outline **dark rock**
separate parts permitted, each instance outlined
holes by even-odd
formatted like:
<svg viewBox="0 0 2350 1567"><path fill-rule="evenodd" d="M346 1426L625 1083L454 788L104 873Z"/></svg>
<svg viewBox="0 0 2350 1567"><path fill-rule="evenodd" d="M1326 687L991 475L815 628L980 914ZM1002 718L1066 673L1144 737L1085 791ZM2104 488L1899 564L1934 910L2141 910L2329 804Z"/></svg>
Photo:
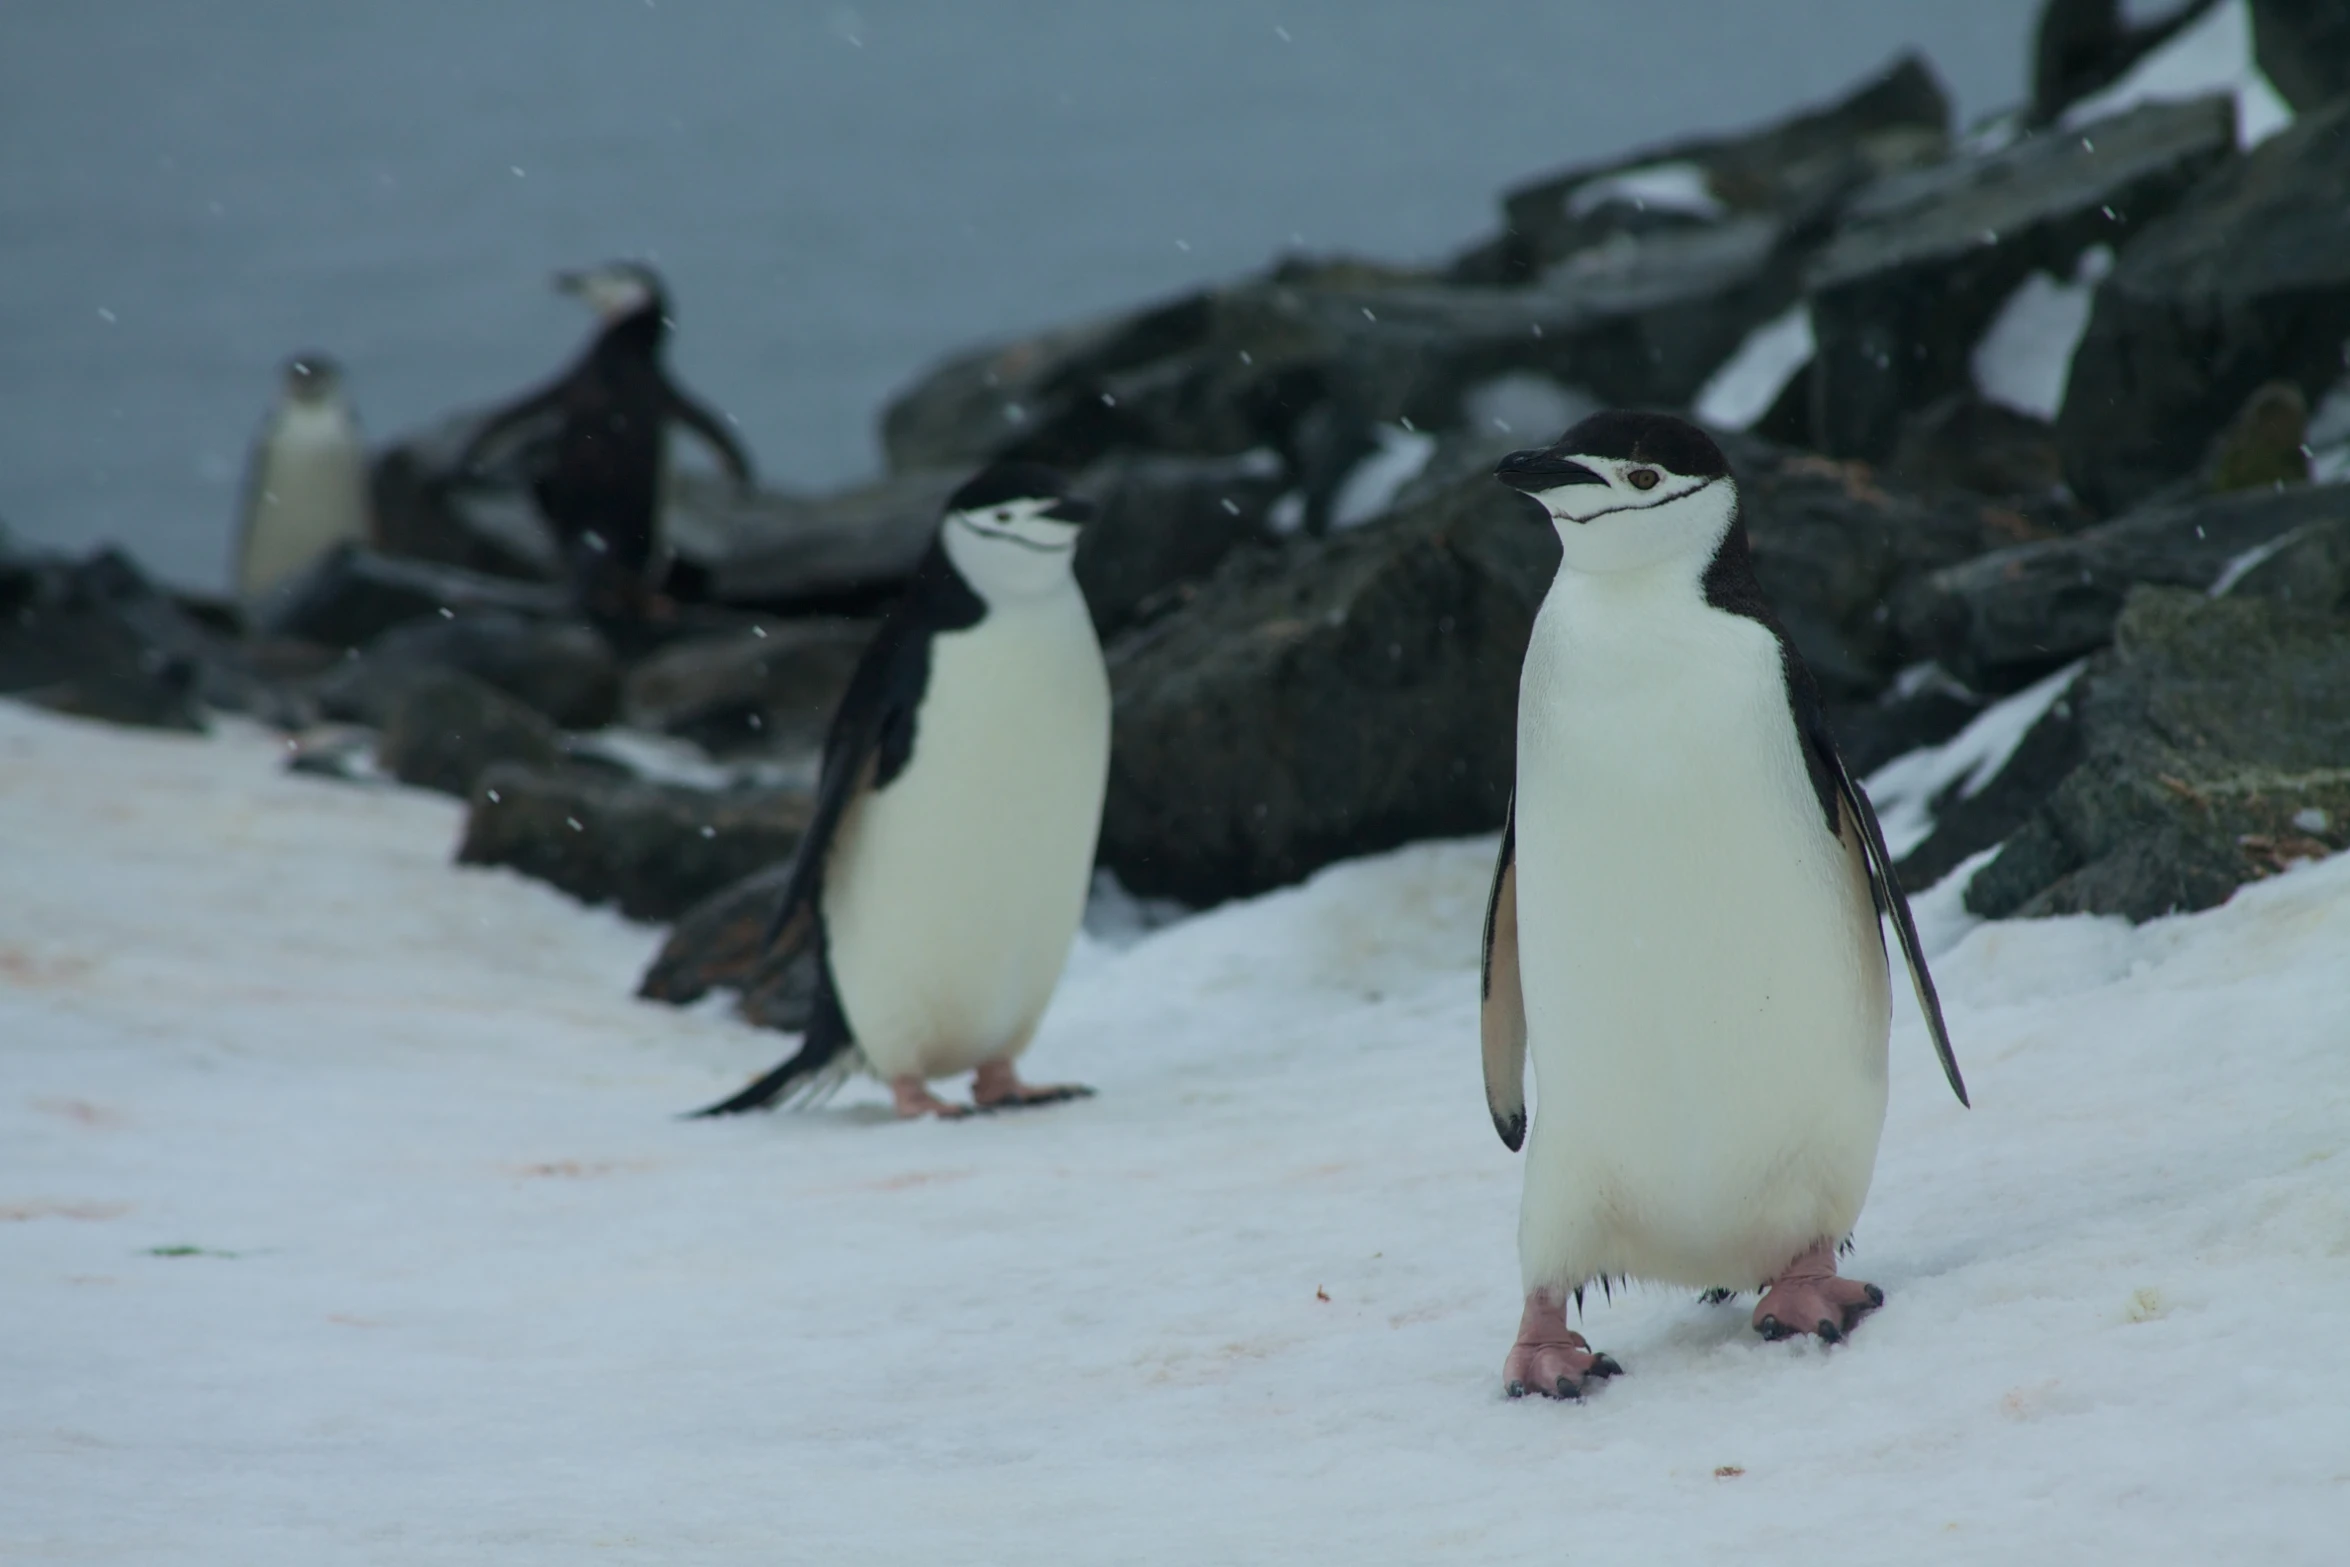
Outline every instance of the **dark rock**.
<svg viewBox="0 0 2350 1567"><path fill-rule="evenodd" d="M2325 531L2350 515L2350 488L2332 486L2187 500L2156 505L2066 538L2020 544L1935 573L1897 595L1894 620L1915 655L1936 660L1977 690L2012 691L2105 644L2129 591L2141 583L2209 590L2234 563L2249 567L2263 550L2311 538L2310 570L2323 574L2326 549L2308 530Z"/></svg>
<svg viewBox="0 0 2350 1567"><path fill-rule="evenodd" d="M1545 177L1504 196L1504 234L1477 247L1454 263L1453 280L1481 284L1527 282L1560 260L1621 235L1636 235L1743 215L1790 219L1799 225L1825 215L1840 198L1870 179L1937 158L1946 149L1950 111L1947 97L1925 63L1907 56L1838 102L1752 133L1685 140ZM1707 202L1651 203L1638 176L1661 169L1685 171L1681 181L1711 203L1712 211L1690 212Z"/></svg>
<svg viewBox="0 0 2350 1567"><path fill-rule="evenodd" d="M1903 666L1938 654L1916 645L1888 609L1897 598L1932 574L2043 532L2028 516L2014 508L1958 492L1910 490L1888 482L1865 465L1777 449L1748 437L1719 437L1738 477L1759 578L1831 704L1874 698Z"/></svg>
<svg viewBox="0 0 2350 1567"><path fill-rule="evenodd" d="M1185 606L1136 630L1109 650L1115 703L1112 769L1099 857L1132 892L1204 904L1292 881L1331 861L1430 836L1488 829L1500 823L1513 765L1515 672L1556 556L1555 538L1524 515L1522 503L1486 478L1359 529L1233 556Z"/></svg>
<svg viewBox="0 0 2350 1567"><path fill-rule="evenodd" d="M1828 707L1829 724L1844 762L1856 778L1867 776L1888 762L1916 750L1941 743L1960 731L1982 711L1983 699L1932 665L1921 665L1871 702L1845 702Z"/></svg>
<svg viewBox="0 0 2350 1567"><path fill-rule="evenodd" d="M1279 462L1249 457L1205 458L1132 453L1113 456L1084 474L1077 487L1098 502L1101 514L1081 535L1074 569L1099 633L1107 637L1133 622L1146 603L1171 589L1206 578L1234 549L1273 542L1268 514L1289 483Z"/></svg>
<svg viewBox="0 0 2350 1567"><path fill-rule="evenodd" d="M686 910L643 977L637 993L641 998L688 1006L716 990L736 991L738 1015L757 1025L794 1033L806 1027L818 976L815 943L806 939L806 919L771 946L764 939L791 869L788 858L725 888Z"/></svg>
<svg viewBox="0 0 2350 1567"><path fill-rule="evenodd" d="M1923 488L1955 488L1987 496L2045 503L2063 490L2062 470L2051 423L1962 391L1922 409L1905 420L1887 474L1896 481ZM2071 519L2083 524L2090 520L2084 515Z"/></svg>
<svg viewBox="0 0 2350 1567"><path fill-rule="evenodd" d="M394 625L450 614L499 611L545 620L567 614L567 604L559 589L417 560L400 560L348 546L336 549L305 573L272 591L257 611L254 630L260 635L343 648L363 647Z"/></svg>
<svg viewBox="0 0 2350 1567"><path fill-rule="evenodd" d="M869 620L812 619L758 622L722 634L674 644L640 663L627 677L621 706L630 725L687 739L716 755L819 749L830 718L876 626Z"/></svg>
<svg viewBox="0 0 2350 1567"><path fill-rule="evenodd" d="M1812 387L1814 443L1832 454L1881 459L1892 454L1905 415L1970 387L1972 353L2008 299L2036 270L2067 278L2091 245L2116 246L2180 201L2204 173L2230 156L2235 146L2234 109L2225 97L2147 106L2079 131L2046 131L1999 149L1886 179L1854 199L1835 238L1813 263L1807 278L1816 346Z"/></svg>
<svg viewBox="0 0 2350 1567"><path fill-rule="evenodd" d="M1494 290L1326 264L1282 266L1269 276L1198 296L1183 309L1184 334L1135 333L1134 341L1186 344L1155 359L1055 357L1066 333L948 363L907 393L889 415L896 429L921 410L922 439L892 445L893 462L936 461L949 450L977 459L1017 456L1077 471L1122 448L1211 457L1272 449L1314 501L1371 447L1376 424L1440 431L1462 425L1473 393L1500 377L1530 371L1619 404L1683 406L1752 329L1793 302L1801 253L1783 222L1746 216L1717 224L1630 236L1581 252L1528 289ZM1053 365L1050 396L1004 366ZM952 410L965 417L952 439L941 433Z"/></svg>
<svg viewBox="0 0 2350 1567"><path fill-rule="evenodd" d="M2037 26L2033 56L2031 117L2034 124L2052 124L2067 106L2114 83L2139 60L2205 13L2217 0L2194 0L2172 15L2141 26L2130 26L2121 0L2047 0Z"/></svg>
<svg viewBox="0 0 2350 1567"><path fill-rule="evenodd" d="M1118 318L1057 329L1019 342L965 352L937 366L885 408L881 433L886 460L893 473L916 473L927 469L964 470L981 465L1039 428L1095 422L1114 427L1119 423L1115 404L1102 402L1101 387L1110 377L1181 355L1205 344L1214 310L1210 294L1197 291ZM1125 443L1114 432L1090 443L1085 459Z"/></svg>
<svg viewBox="0 0 2350 1567"><path fill-rule="evenodd" d="M411 685L432 672L450 670L468 674L522 703L562 729L595 729L612 721L618 709L620 674L610 646L593 628L577 623L545 623L502 611L413 621L387 630L352 657L331 666L312 688L322 716L382 727Z"/></svg>
<svg viewBox="0 0 2350 1567"><path fill-rule="evenodd" d="M377 745L377 765L404 783L462 797L470 796L475 780L493 763L510 762L539 767L556 766L564 756L561 734L536 712L470 675L446 668L420 671L391 702Z"/></svg>
<svg viewBox="0 0 2350 1567"><path fill-rule="evenodd" d="M723 603L805 611L870 612L894 594L934 539L945 500L970 474L961 469L907 473L821 498L766 496L726 502L718 524L727 541L724 553L710 556L706 571L708 596ZM673 486L680 494L695 494L697 487L682 481Z"/></svg>
<svg viewBox="0 0 2350 1567"><path fill-rule="evenodd" d="M591 903L613 902L630 919L671 920L746 876L789 858L807 824L811 802L804 791L771 789L717 793L646 782L594 771L504 763L480 774L457 858L461 864L504 865Z"/></svg>
<svg viewBox="0 0 2350 1567"><path fill-rule="evenodd" d="M2028 704L2041 709L2003 759L1988 756L1952 778L1938 790L1929 805L1934 829L1924 840L1900 855L1896 870L1904 888L1914 893L1932 886L1974 854L2002 843L2026 824L2043 801L2080 763L2083 753L2079 709L2073 699L2080 673L2048 677L2057 689L2028 691L2007 699L2009 703ZM1980 771L1996 758L1998 764L1987 778ZM1982 722L1997 721L1987 713Z"/></svg>
<svg viewBox="0 0 2350 1567"><path fill-rule="evenodd" d="M1333 860L1428 836L1497 825L1514 757L1515 679L1532 619L1556 566L1556 539L1481 470L1415 492L1385 517L1353 531L1237 553L1202 585L1110 646L1115 707L1111 782L1100 857L1133 892L1203 904L1291 881ZM1915 494L1882 486L1865 467L1781 451L1745 437L1723 437L1741 482L1759 575L1824 689L1851 716L1914 657L1882 609L1908 582L2030 530L2019 516L1975 497ZM1902 717L1927 733L1953 715L1928 716L1922 706Z"/></svg>
<svg viewBox="0 0 2350 1567"><path fill-rule="evenodd" d="M108 548L79 563L54 557L17 555L0 561L0 691L56 710L126 724L200 731L206 707L249 713L267 723L298 723L301 707L282 684L261 671L243 648L191 615L148 580L128 558Z"/></svg>
<svg viewBox="0 0 2350 1567"><path fill-rule="evenodd" d="M2242 884L2276 872L2295 859L2321 857L2350 845L2350 620L2258 598L2211 598L2174 589L2142 588L2133 594L2116 627L2114 647L2094 661L2077 700L2084 758L1969 885L1966 906L1989 918L2079 913L2121 914L2135 921L2214 906Z"/></svg>
<svg viewBox="0 0 2350 1567"><path fill-rule="evenodd" d="M2057 431L2068 481L2084 502L2103 513L2119 511L2194 471L2209 443L2265 381L2287 380L2314 405L2342 374L2342 344L2350 335L2350 100L2304 119L2202 182L2173 213L2136 235L2097 292L2090 320L2075 353ZM2102 148L2112 127L2094 130Z"/></svg>
<svg viewBox="0 0 2350 1567"><path fill-rule="evenodd" d="M2311 113L2350 91L2350 7L2337 0L2250 0L2256 60L2263 74L2297 113Z"/></svg>

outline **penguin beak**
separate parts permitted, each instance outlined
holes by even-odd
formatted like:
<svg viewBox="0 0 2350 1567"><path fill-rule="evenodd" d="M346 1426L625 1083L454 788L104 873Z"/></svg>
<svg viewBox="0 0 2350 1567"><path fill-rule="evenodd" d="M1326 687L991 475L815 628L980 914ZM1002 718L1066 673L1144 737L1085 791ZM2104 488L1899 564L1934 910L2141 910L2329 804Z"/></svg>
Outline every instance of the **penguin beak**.
<svg viewBox="0 0 2350 1567"><path fill-rule="evenodd" d="M1496 467L1495 476L1501 483L1528 495L1575 484L1607 484L1605 477L1578 462L1545 449L1518 451L1505 456Z"/></svg>
<svg viewBox="0 0 2350 1567"><path fill-rule="evenodd" d="M1078 496L1067 496L1060 499L1041 515L1047 519L1080 525L1093 521L1097 514L1097 509L1091 501Z"/></svg>

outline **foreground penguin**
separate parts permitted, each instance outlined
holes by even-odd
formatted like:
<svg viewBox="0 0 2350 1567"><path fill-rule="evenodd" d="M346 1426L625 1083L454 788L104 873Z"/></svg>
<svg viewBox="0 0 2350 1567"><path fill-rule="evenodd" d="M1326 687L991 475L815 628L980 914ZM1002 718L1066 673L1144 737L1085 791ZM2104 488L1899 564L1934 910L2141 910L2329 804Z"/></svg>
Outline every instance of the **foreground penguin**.
<svg viewBox="0 0 2350 1567"><path fill-rule="evenodd" d="M306 353L287 361L282 372L281 398L249 454L234 573L236 593L249 619L268 592L339 545L365 543L370 533L367 452L357 421L344 393L339 367L324 354Z"/></svg>
<svg viewBox="0 0 2350 1567"><path fill-rule="evenodd" d="M529 459L532 498L559 546L581 608L596 617L630 623L645 618L664 559L659 526L669 426L680 423L708 445L745 490L754 482L748 457L719 419L671 383L661 357L670 325L669 303L657 273L638 263L616 263L556 277L557 289L579 296L594 309L603 325L587 351L555 381L491 415L467 444L456 465L460 473L474 469L496 446L520 440L544 443Z"/></svg>
<svg viewBox="0 0 2350 1567"><path fill-rule="evenodd" d="M1926 963L1872 808L1839 759L1810 676L1756 582L1736 484L1716 443L1693 426L1662 414L1600 413L1546 448L1505 457L1496 477L1531 499L1562 541L1563 561L1536 621L1520 681L1516 786L1484 932L1482 1037L1488 1105L1504 1144L1528 1151L1520 1234L1526 1308L1504 1371L1506 1391L1570 1397L1621 1368L1566 1325L1565 1306L1591 1284L1636 1277L1731 1293L1762 1287L1753 1325L1768 1339L1809 1332L1834 1343L1884 1297L1874 1286L1837 1276L1836 1256L1867 1195L1884 1114L1891 992L1879 912L1890 914L1942 1067L1962 1104L1967 1100ZM1530 1048L1540 1101L1529 1140L1522 1070Z"/></svg>
<svg viewBox="0 0 2350 1567"><path fill-rule="evenodd" d="M1091 1090L1023 1085L1014 1069L1052 994L1084 910L1106 785L1110 732L1110 692L1101 650L1071 569L1080 527L1091 512L1048 468L1003 463L981 474L950 497L939 535L855 672L829 729L815 808L769 934L812 937L820 967L810 1022L798 1054L703 1115L738 1113L825 1091L859 1063L890 1084L899 1117L968 1113L932 1095L929 1080L971 1071L979 1109L1059 1101Z"/></svg>

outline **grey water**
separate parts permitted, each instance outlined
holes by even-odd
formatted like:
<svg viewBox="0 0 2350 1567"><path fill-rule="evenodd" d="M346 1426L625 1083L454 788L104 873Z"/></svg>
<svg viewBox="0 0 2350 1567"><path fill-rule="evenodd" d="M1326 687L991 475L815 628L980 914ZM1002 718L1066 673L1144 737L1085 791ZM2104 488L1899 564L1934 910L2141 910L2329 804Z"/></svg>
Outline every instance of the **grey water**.
<svg viewBox="0 0 2350 1567"><path fill-rule="evenodd" d="M817 489L875 470L875 414L887 395L947 351L1259 268L1285 248L1434 260L1491 229L1499 190L1556 166L1695 131L1736 127L1837 92L1906 48L1924 51L1969 117L2021 96L2033 0L1455 0L1095 0L875 0L860 6L735 0L10 0L0 7L0 521L20 539L77 549L111 539L168 578L199 588L223 583L243 454L288 352L320 348L344 360L363 420L375 438L524 387L557 367L584 337L578 308L545 287L552 269L626 254L656 260L676 295L675 363L686 383L737 417L769 483Z"/></svg>

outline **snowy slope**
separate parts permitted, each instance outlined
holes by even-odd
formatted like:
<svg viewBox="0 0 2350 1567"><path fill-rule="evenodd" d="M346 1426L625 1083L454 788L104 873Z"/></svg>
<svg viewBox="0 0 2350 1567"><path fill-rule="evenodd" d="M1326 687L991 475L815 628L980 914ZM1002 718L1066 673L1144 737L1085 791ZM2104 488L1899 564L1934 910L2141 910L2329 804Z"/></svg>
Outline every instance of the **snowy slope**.
<svg viewBox="0 0 2350 1567"><path fill-rule="evenodd" d="M501 874L452 870L448 802L282 777L267 740L134 737L0 708L0 1560L40 1562L1683 1562L1722 1552L1748 1562L2336 1562L2350 1503L2350 963L2350 856L2247 891L2224 910L2140 928L2089 919L1968 930L1939 962L1976 1111L1949 1099L1913 1015L1896 1025L1892 1116L1854 1267L1891 1300L1843 1349L1758 1343L1745 1314L1659 1289L1592 1309L1588 1330L1631 1371L1581 1407L1501 1399L1496 1374L1515 1321L1515 1165L1486 1126L1475 1063L1472 958L1489 843L1423 845L1080 957L1031 1064L1099 1085L1097 1101L964 1124L889 1125L862 1084L823 1113L712 1125L673 1118L773 1059L775 1036L626 999L655 936Z"/></svg>

